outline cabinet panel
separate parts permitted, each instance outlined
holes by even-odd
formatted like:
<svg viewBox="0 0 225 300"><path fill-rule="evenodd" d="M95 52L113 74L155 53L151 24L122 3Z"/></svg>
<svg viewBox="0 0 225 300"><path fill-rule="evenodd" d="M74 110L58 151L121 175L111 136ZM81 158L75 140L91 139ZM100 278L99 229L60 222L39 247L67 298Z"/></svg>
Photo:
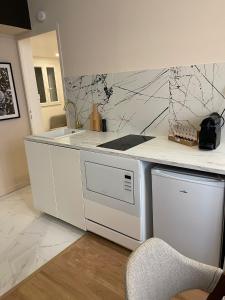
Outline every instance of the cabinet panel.
<svg viewBox="0 0 225 300"><path fill-rule="evenodd" d="M53 171L54 182L56 199L59 215L58 217L63 220L80 228L85 229L84 206L84 202L82 192L82 187L80 167L80 151L63 147L51 146L51 151Z"/></svg>
<svg viewBox="0 0 225 300"><path fill-rule="evenodd" d="M50 152L51 146L46 144L39 143L27 141L25 143L28 165L30 178L33 197L33 202L35 207L41 211L45 212L49 214L57 217L57 209L55 200L53 179L52 172L51 154Z"/></svg>

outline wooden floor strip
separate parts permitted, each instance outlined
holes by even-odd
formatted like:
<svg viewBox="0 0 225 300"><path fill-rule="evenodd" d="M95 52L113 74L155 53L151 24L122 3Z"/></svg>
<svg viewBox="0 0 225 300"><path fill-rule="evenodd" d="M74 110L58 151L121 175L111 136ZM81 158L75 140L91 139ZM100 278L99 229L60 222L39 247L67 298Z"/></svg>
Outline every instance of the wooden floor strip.
<svg viewBox="0 0 225 300"><path fill-rule="evenodd" d="M124 289L125 267L130 251L96 235L88 233L81 238L53 259L0 298L3 300L76 300L84 300L88 299L95 300L105 299L110 300L119 300L125 298Z"/></svg>

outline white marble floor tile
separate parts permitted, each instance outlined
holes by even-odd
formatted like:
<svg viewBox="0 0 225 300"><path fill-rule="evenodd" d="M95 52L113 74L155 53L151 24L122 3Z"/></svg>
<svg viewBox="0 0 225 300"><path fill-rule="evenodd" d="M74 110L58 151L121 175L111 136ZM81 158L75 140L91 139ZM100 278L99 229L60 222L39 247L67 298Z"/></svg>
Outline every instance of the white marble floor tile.
<svg viewBox="0 0 225 300"><path fill-rule="evenodd" d="M32 196L30 187L26 187L8 195L0 197L0 296L36 270L82 236L85 233L75 227L48 215L37 212L32 206Z"/></svg>

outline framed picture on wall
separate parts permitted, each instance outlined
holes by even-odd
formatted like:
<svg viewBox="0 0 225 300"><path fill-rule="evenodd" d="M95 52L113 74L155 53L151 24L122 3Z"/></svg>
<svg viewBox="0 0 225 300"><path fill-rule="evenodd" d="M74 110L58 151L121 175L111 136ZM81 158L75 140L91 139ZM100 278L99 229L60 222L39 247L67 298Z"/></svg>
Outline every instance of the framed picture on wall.
<svg viewBox="0 0 225 300"><path fill-rule="evenodd" d="M20 114L18 104L15 87L12 71L11 65L10 63L0 62L0 121L10 119L19 118Z"/></svg>

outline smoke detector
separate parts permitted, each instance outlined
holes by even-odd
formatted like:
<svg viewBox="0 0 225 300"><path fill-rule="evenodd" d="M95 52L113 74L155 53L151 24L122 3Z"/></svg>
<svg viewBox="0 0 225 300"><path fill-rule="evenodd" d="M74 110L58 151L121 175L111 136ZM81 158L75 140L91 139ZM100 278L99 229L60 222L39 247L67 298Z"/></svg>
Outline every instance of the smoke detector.
<svg viewBox="0 0 225 300"><path fill-rule="evenodd" d="M38 11L36 15L36 19L40 22L44 22L46 19L46 15L45 11L41 10L39 11Z"/></svg>

